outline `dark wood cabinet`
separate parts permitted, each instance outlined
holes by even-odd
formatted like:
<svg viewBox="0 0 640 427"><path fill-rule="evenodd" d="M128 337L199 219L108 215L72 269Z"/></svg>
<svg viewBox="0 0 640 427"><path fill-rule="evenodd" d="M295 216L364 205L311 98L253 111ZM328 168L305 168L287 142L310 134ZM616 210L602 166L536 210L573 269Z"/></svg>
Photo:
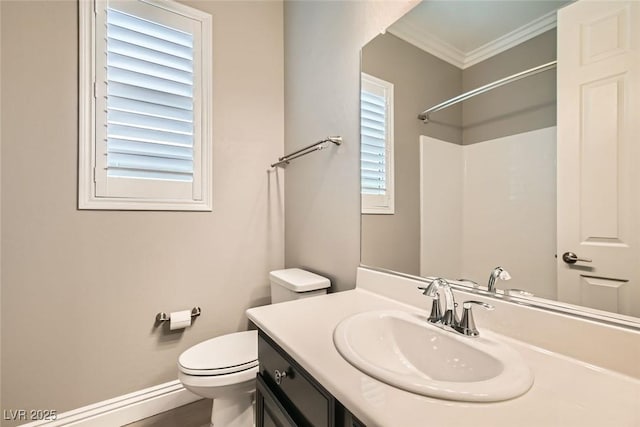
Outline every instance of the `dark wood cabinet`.
<svg viewBox="0 0 640 427"><path fill-rule="evenodd" d="M289 427L293 426L308 427L366 427L350 414L333 396L267 335L259 330L258 347L260 369L257 377L256 396L256 427Z"/></svg>
<svg viewBox="0 0 640 427"><path fill-rule="evenodd" d="M289 415L284 407L265 383L261 375L258 375L256 389L256 423L258 426L271 427L295 427L296 423Z"/></svg>

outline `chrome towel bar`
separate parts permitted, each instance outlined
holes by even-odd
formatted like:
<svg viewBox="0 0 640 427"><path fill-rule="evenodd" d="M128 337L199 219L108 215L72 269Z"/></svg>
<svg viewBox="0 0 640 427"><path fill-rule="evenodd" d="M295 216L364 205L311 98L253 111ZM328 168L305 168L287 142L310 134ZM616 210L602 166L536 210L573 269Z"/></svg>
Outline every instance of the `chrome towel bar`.
<svg viewBox="0 0 640 427"><path fill-rule="evenodd" d="M312 152L321 150L326 148L326 144L330 142L338 146L342 144L342 136L331 136L324 139L279 158L277 162L271 164L271 167L283 167L289 164L290 161L303 156Z"/></svg>

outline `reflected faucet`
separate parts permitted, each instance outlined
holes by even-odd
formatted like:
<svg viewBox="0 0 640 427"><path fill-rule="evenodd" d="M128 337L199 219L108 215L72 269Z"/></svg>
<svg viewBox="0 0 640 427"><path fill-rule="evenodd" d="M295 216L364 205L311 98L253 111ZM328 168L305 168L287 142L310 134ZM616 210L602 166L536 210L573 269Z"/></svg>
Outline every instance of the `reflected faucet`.
<svg viewBox="0 0 640 427"><path fill-rule="evenodd" d="M490 275L488 282L488 291L495 293L496 291L495 285L498 279L505 280L505 281L511 279L511 277L507 270L499 266L494 268Z"/></svg>

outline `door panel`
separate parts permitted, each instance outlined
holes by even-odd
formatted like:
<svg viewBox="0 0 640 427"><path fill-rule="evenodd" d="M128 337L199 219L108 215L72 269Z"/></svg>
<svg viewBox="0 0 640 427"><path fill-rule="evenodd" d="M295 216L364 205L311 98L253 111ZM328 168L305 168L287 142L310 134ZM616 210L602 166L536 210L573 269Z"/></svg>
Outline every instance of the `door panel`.
<svg viewBox="0 0 640 427"><path fill-rule="evenodd" d="M579 0L558 12L558 259L558 300L640 317L640 226L640 139L640 48L640 3L633 1L595 1ZM574 265L563 262L561 255L570 251L593 262L578 261Z"/></svg>

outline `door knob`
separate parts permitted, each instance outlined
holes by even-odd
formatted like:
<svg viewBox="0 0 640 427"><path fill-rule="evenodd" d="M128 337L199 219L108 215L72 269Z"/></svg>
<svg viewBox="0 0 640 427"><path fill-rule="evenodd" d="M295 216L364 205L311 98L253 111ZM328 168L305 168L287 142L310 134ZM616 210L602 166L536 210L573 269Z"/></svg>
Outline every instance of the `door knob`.
<svg viewBox="0 0 640 427"><path fill-rule="evenodd" d="M574 264L579 261L582 262L592 262L592 260L587 258L579 258L575 253L571 252L565 252L562 256L563 261L568 264Z"/></svg>

